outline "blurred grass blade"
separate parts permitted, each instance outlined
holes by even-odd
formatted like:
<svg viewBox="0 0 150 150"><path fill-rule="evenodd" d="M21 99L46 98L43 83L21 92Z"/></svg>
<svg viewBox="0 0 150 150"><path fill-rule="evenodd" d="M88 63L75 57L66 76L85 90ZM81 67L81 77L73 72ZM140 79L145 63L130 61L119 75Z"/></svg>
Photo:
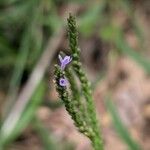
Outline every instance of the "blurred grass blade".
<svg viewBox="0 0 150 150"><path fill-rule="evenodd" d="M0 67L6 67L10 66L14 63L16 58L16 54L14 53L14 49L10 47L9 42L6 40L8 39L6 39L2 36L0 36Z"/></svg>
<svg viewBox="0 0 150 150"><path fill-rule="evenodd" d="M106 76L106 72L102 71L99 71L97 76L96 76L94 81L93 81L91 85L93 92L96 88L100 83Z"/></svg>
<svg viewBox="0 0 150 150"><path fill-rule="evenodd" d="M143 56L138 52L129 46L129 45L126 41L123 36L123 33L120 27L115 26L110 24L111 25L108 25L104 27L100 30L100 36L106 41L113 42L119 51L120 52L128 56L139 64L145 71L145 72L150 73L150 61Z"/></svg>
<svg viewBox="0 0 150 150"><path fill-rule="evenodd" d="M56 143L54 143L54 140L50 137L50 133L49 132L44 126L42 122L36 117L35 117L33 121L33 124L36 131L40 137L44 147L44 150L58 150L58 145L56 149Z"/></svg>
<svg viewBox="0 0 150 150"><path fill-rule="evenodd" d="M120 37L121 38L117 38L119 39L115 42L117 47L118 47L121 52L127 55L137 62L138 64L142 66L144 70L148 73L150 73L150 61L142 56L142 55L137 52L131 48L128 44L124 39Z"/></svg>
<svg viewBox="0 0 150 150"><path fill-rule="evenodd" d="M37 61L42 51L43 38L42 29L41 31L41 26L37 27L34 27L36 28L31 31L33 31L32 38L33 43L32 46L33 51L32 52L30 56L29 55L31 62L31 64L35 64Z"/></svg>
<svg viewBox="0 0 150 150"><path fill-rule="evenodd" d="M113 124L117 132L120 136L122 140L126 143L129 149L130 150L141 150L140 146L133 140L130 134L127 129L122 122L120 117L117 111L117 109L110 98L107 97L106 102L106 106L112 118Z"/></svg>
<svg viewBox="0 0 150 150"><path fill-rule="evenodd" d="M25 21L26 20L27 20L29 14L28 13L32 6L33 2L34 1L23 1L18 4L12 5L7 4L6 6L7 6L6 8L8 9L4 9L0 11L0 17L1 25L8 25L14 23L21 24L23 23L24 25Z"/></svg>
<svg viewBox="0 0 150 150"><path fill-rule="evenodd" d="M19 1L21 0L0 0L0 4L3 5L9 5Z"/></svg>
<svg viewBox="0 0 150 150"><path fill-rule="evenodd" d="M12 78L11 76L10 83L8 93L8 95L5 112L4 111L5 116L4 117L6 116L9 111L12 104L13 103L18 91L19 85L20 87L20 83L23 73L24 69L28 55L29 49L30 36L29 31L26 31L24 35L23 36L23 37L19 53L17 57L17 58L14 70L13 71Z"/></svg>
<svg viewBox="0 0 150 150"><path fill-rule="evenodd" d="M78 21L76 22L79 22L79 31L85 35L87 36L91 34L95 28L94 29L95 24L96 26L97 20L100 20L102 16L102 13L105 7L106 2L103 0L101 1L96 3L96 5L94 2L93 6L90 6L88 10L81 16L80 17Z"/></svg>
<svg viewBox="0 0 150 150"><path fill-rule="evenodd" d="M12 77L10 85L11 90L17 85L18 85L22 75L23 71L27 58L29 50L29 48L30 36L29 31L25 31L25 35L24 33L23 38L21 45L21 47L19 51L18 57L16 63L16 64Z"/></svg>
<svg viewBox="0 0 150 150"><path fill-rule="evenodd" d="M37 89L32 97L30 101L26 107L24 111L21 115L21 116L15 124L15 126L12 130L11 129L9 133L5 130L5 126L4 128L2 124L2 126L0 132L0 148L2 148L6 146L20 135L20 134L27 126L33 118L35 114L37 109L41 103L42 101L43 95L44 97L45 88L45 84L42 82ZM6 122L4 120L4 123L3 124ZM11 127L11 124L10 125Z"/></svg>
<svg viewBox="0 0 150 150"><path fill-rule="evenodd" d="M144 32L143 31L141 26L140 28L139 19L136 15L136 14L134 10L134 2L129 0L120 0L117 2L119 2L122 9L126 11L124 12L126 12L128 16L131 21L131 23L133 27L133 29L135 33L138 38L138 42L139 42L141 46L144 39L144 35L143 37Z"/></svg>
<svg viewBox="0 0 150 150"><path fill-rule="evenodd" d="M69 142L70 141L64 141L62 142L61 140L61 143L57 143L60 142L55 140L54 142L55 137L54 139L54 137L52 138L49 133L50 133L44 126L42 122L36 117L33 119L33 123L31 122L33 125L36 131L41 139L41 141L43 144L43 149L46 150L73 150L75 149L75 145L74 144Z"/></svg>
<svg viewBox="0 0 150 150"><path fill-rule="evenodd" d="M18 92L18 91L20 84L23 73L24 70L27 62L27 58L29 58L29 52L31 47L32 41L32 35L33 33L36 29L35 24L36 26L38 15L39 17L40 13L37 13L39 4L39 0L33 3L32 1L32 6L30 11L32 14L32 16L30 18L28 24L27 22L27 27L25 28L24 33L22 36L21 45L20 43L19 53L16 62L13 72L10 82L9 90L8 91L8 95L5 112L4 113L5 116L4 117L6 116L10 109L10 108L14 101ZM38 46L38 51L41 50L40 46L39 48ZM38 45L41 46L41 44ZM42 41L42 38L41 39Z"/></svg>

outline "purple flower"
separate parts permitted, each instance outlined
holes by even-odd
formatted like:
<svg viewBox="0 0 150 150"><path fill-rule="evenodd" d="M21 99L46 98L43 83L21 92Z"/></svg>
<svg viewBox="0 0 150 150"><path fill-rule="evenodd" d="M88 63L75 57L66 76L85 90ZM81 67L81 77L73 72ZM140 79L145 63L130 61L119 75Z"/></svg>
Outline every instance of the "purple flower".
<svg viewBox="0 0 150 150"><path fill-rule="evenodd" d="M70 56L66 56L63 58L62 59L61 55L58 56L61 64L61 69L64 70L66 66L66 65L70 63L72 59Z"/></svg>
<svg viewBox="0 0 150 150"><path fill-rule="evenodd" d="M60 78L59 81L59 85L65 87L63 86L67 86L68 82L67 79L63 78Z"/></svg>

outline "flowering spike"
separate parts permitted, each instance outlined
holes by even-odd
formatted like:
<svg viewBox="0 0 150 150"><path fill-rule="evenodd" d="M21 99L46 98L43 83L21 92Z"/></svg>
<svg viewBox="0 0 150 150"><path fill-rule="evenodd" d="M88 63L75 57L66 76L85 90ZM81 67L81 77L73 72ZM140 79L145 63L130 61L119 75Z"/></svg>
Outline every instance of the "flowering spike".
<svg viewBox="0 0 150 150"><path fill-rule="evenodd" d="M95 109L91 92L91 87L85 73L84 73L80 60L80 51L78 47L78 36L76 24L75 17L70 14L69 18L68 19L68 25L69 45L70 49L72 52L72 57L68 56L64 56L64 54L60 52L58 56L60 62L60 66L56 65L54 74L55 76L56 89L58 92L60 99L64 102L66 109L74 121L74 122L77 128L78 126L79 131L89 138L91 140L94 150L103 150L103 146L101 134L99 132L99 128L98 121L96 117L96 113ZM67 64L69 64L72 60L73 57L73 62L71 68L66 68L68 69L64 70ZM81 88L77 85L76 80L74 77L76 74L80 82ZM68 91L69 88L66 88L67 84L71 85L69 86L71 91ZM83 98L84 95L84 99L82 99Z"/></svg>

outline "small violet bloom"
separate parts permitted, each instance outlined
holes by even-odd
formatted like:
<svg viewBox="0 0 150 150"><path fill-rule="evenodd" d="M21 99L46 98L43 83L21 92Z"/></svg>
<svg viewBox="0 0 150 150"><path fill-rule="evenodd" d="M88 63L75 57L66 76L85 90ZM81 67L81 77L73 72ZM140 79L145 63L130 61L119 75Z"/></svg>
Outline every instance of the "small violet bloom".
<svg viewBox="0 0 150 150"><path fill-rule="evenodd" d="M72 59L70 56L66 56L63 58L62 59L61 55L58 56L61 64L61 69L64 70L66 66L66 65L70 63Z"/></svg>
<svg viewBox="0 0 150 150"><path fill-rule="evenodd" d="M63 86L67 86L68 82L67 79L63 78L60 78L59 81L59 85L65 87Z"/></svg>

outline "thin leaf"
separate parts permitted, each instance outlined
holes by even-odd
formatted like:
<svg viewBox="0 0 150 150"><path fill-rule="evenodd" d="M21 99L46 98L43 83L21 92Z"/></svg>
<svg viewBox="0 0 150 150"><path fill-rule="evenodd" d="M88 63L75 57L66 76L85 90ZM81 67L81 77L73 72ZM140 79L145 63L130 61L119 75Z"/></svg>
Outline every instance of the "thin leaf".
<svg viewBox="0 0 150 150"><path fill-rule="evenodd" d="M2 148L6 146L20 135L21 133L27 126L31 121L33 118L35 114L37 109L41 103L42 101L43 96L45 91L45 84L41 83L35 92L33 96L28 104L25 109L20 118L16 124L16 125L12 131L11 129L11 132L4 131L3 126L3 124L0 131L0 148Z"/></svg>
<svg viewBox="0 0 150 150"><path fill-rule="evenodd" d="M105 3L106 5L105 1L99 1L101 2L97 2L96 5L94 2L93 6L90 6L88 10L81 16L80 17L78 21L79 23L79 31L86 36L90 35L93 31L95 29L95 25L98 23L96 22L102 18L102 13L105 7Z"/></svg>
<svg viewBox="0 0 150 150"><path fill-rule="evenodd" d="M106 105L109 112L112 118L113 124L113 125L115 128L117 132L120 136L122 140L126 143L129 149L130 150L141 150L140 146L139 146L131 136L127 129L124 125L117 111L117 109L110 98L107 97L106 101Z"/></svg>
<svg viewBox="0 0 150 150"><path fill-rule="evenodd" d="M56 144L50 136L50 135L49 131L45 128L42 122L36 117L35 117L33 121L33 124L36 131L39 135L42 141L44 148L44 150L59 150L57 145L57 147L56 148Z"/></svg>

